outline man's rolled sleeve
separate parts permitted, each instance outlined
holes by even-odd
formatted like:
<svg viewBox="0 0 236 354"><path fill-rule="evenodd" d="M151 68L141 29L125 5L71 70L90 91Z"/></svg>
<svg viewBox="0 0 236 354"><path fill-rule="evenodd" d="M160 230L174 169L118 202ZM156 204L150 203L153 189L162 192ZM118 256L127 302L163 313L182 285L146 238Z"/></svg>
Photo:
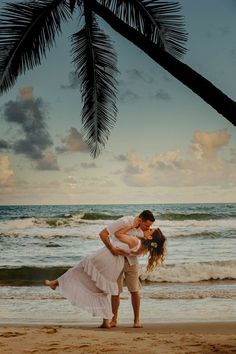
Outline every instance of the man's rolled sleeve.
<svg viewBox="0 0 236 354"><path fill-rule="evenodd" d="M133 225L132 224L132 218L124 217L122 217L108 225L107 228L109 234L114 235L114 233L122 228Z"/></svg>

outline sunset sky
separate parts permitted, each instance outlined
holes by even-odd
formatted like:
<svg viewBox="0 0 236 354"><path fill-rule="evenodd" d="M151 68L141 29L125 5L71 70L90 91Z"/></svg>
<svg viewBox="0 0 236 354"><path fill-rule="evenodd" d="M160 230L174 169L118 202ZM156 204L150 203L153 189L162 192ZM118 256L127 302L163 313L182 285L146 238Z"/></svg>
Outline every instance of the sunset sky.
<svg viewBox="0 0 236 354"><path fill-rule="evenodd" d="M73 66L71 62L69 36L78 30L78 13L72 23L63 25L63 35L57 39L56 46L50 51L40 66L20 77L10 91L0 97L0 204L86 204L137 203L236 202L236 128L193 93L170 75L139 50L100 21L102 27L111 37L118 55L119 85L117 122L111 133L109 140L105 148L97 159L93 159L86 144L81 139L81 119L80 114L82 106L79 84L73 78ZM187 44L188 51L182 60L208 79L236 101L236 0L181 0L182 13L185 17L186 27L189 36ZM4 2L0 0L0 12Z"/></svg>

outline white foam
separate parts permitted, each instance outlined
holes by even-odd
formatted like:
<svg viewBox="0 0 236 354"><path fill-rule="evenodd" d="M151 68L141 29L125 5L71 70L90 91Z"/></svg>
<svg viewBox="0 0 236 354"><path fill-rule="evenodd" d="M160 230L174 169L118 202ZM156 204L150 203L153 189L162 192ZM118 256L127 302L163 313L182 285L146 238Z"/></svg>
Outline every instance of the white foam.
<svg viewBox="0 0 236 354"><path fill-rule="evenodd" d="M226 261L224 262L192 263L188 263L171 265L162 265L152 272L148 274L145 270L145 267L141 267L141 273L140 278L143 280L147 280L153 282L172 282L176 283L197 282L214 279L216 280L231 279L236 279L236 261Z"/></svg>

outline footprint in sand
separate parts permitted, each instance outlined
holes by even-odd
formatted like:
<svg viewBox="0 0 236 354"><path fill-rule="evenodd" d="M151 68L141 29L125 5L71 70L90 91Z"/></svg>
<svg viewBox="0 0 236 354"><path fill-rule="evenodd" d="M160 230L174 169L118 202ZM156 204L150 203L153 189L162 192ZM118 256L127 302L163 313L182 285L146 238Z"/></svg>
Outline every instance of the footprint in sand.
<svg viewBox="0 0 236 354"><path fill-rule="evenodd" d="M45 326L41 328L43 331L49 334L53 334L57 332L57 329L53 327L49 327Z"/></svg>
<svg viewBox="0 0 236 354"><path fill-rule="evenodd" d="M11 337L15 337L23 335L25 335L25 333L17 332L5 332L1 334L0 333L0 337L4 337L6 338Z"/></svg>
<svg viewBox="0 0 236 354"><path fill-rule="evenodd" d="M69 345L71 346L67 345L69 346L64 346L60 349L65 350L77 349L80 348L78 349L89 347L91 346L88 344L83 344L81 345L73 346Z"/></svg>
<svg viewBox="0 0 236 354"><path fill-rule="evenodd" d="M52 348L54 347L45 349L46 352L51 351L58 351L58 348L56 347Z"/></svg>

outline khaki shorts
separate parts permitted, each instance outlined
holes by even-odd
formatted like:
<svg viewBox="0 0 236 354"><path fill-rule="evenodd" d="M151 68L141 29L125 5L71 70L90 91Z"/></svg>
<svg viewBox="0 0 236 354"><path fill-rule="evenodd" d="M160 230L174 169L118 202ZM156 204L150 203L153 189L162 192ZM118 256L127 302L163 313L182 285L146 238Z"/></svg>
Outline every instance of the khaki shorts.
<svg viewBox="0 0 236 354"><path fill-rule="evenodd" d="M117 280L119 292L119 294L123 292L123 287L124 277L125 279L125 283L130 293L131 292L136 292L140 290L141 286L141 284L139 280L139 265L137 264L131 265L129 264L127 259L125 257L125 262L124 267L122 271Z"/></svg>

